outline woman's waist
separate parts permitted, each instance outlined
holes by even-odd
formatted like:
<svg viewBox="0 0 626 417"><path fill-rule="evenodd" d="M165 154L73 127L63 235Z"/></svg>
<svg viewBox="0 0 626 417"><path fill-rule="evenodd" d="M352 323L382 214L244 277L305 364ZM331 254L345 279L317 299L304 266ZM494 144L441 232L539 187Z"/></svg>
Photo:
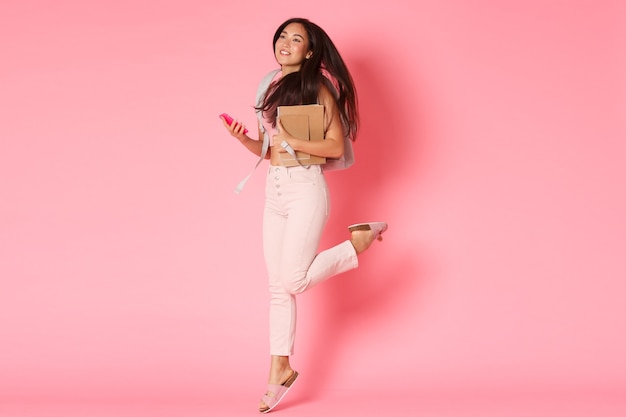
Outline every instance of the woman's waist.
<svg viewBox="0 0 626 417"><path fill-rule="evenodd" d="M300 154L298 155L300 163L295 160L286 152L282 153L277 150L274 150L274 148L270 147L270 166L279 166L293 168L297 167L299 168L303 168L303 166L314 166L321 167L323 164L316 162L312 164L308 161L307 154Z"/></svg>
<svg viewBox="0 0 626 417"><path fill-rule="evenodd" d="M323 169L322 165L316 164L312 165L308 165L304 164L304 166L296 165L287 166L280 164L276 165L271 163L268 168L268 173L279 173L300 172L323 173Z"/></svg>

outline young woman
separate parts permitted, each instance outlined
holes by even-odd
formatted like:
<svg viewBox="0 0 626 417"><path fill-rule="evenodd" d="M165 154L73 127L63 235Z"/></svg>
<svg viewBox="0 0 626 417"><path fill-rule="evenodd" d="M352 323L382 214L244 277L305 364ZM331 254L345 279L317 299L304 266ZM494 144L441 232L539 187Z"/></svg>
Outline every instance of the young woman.
<svg viewBox="0 0 626 417"><path fill-rule="evenodd" d="M329 193L324 176L324 165L286 167L281 165L280 154L285 152L286 143L297 151L328 158L340 158L344 151L344 133L354 141L358 127L357 98L351 75L332 41L320 27L306 19L294 18L282 23L274 34L273 43L274 54L280 68L257 108L263 111L263 121L259 126L259 140L255 140L244 134L245 126L235 120L231 125L223 119L225 128L250 151L260 157L262 150L263 130L268 131L270 139L270 166L267 174L263 229L264 256L269 276L270 300L270 350L271 358L267 393L261 399L259 411L265 413L273 409L283 397L298 377L298 373L292 369L289 359L293 352L296 323L296 295L333 276L358 267L358 255L370 247L374 240L382 240L382 233L388 228L385 222L360 223L349 227L351 238L331 248L318 253L318 245L330 211ZM277 115L277 106L321 104L324 108L325 140L310 141L294 138L285 131Z"/></svg>

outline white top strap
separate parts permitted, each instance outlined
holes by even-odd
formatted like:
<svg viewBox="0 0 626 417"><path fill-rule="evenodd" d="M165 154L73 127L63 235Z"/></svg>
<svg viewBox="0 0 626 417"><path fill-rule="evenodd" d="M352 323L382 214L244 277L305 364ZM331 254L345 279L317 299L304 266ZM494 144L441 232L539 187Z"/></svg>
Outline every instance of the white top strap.
<svg viewBox="0 0 626 417"><path fill-rule="evenodd" d="M256 169L265 158L265 156L269 147L269 135L265 130L263 141L260 159L258 160L256 164L252 170L237 186L234 193L238 194L241 192L246 183L252 175Z"/></svg>

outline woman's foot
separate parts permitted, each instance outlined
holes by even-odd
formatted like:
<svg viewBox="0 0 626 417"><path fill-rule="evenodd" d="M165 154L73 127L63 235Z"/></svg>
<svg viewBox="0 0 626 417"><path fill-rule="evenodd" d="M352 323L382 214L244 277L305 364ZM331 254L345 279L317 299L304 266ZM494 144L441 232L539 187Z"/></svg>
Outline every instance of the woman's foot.
<svg viewBox="0 0 626 417"><path fill-rule="evenodd" d="M292 369L290 365L288 356L272 356L269 378L268 379L268 385L282 386L288 383L290 387L292 382L290 379L295 380L294 376L297 376L297 372ZM259 411L263 413L268 412L272 406L267 404L262 399L259 405ZM275 393L268 391L265 395L271 399L275 396Z"/></svg>
<svg viewBox="0 0 626 417"><path fill-rule="evenodd" d="M368 249L375 240L383 241L382 234L387 230L388 226L386 222L372 222L370 223L361 223L349 226L349 230L352 235L350 240L356 251L357 255Z"/></svg>
<svg viewBox="0 0 626 417"><path fill-rule="evenodd" d="M292 374L284 382L279 385L268 385L268 389L267 393L263 397L259 409L260 413L266 413L270 411L276 407L285 396L291 388L297 379L299 375L297 371L292 371Z"/></svg>

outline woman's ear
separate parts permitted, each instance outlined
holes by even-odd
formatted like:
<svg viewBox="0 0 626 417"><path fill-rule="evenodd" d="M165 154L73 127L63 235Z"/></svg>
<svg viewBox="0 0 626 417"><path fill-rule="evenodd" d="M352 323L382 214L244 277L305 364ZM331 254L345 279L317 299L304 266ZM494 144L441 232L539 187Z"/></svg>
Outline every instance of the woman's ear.
<svg viewBox="0 0 626 417"><path fill-rule="evenodd" d="M308 59L313 55L313 52L311 51L309 51L306 56L305 58Z"/></svg>

